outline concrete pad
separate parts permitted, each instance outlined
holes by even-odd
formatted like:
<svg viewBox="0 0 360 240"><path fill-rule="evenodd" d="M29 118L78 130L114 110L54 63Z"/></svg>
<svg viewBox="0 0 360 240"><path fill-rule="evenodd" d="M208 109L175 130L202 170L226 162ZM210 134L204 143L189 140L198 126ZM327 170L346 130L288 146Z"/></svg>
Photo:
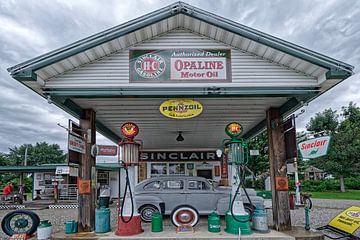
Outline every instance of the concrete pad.
<svg viewBox="0 0 360 240"><path fill-rule="evenodd" d="M123 236L125 237L116 236L113 232L102 234L96 234L93 232L89 233L67 234L63 232L59 232L52 235L52 239L58 240L63 239L137 239L141 240L158 239L181 239L185 240L192 239L209 239L213 240L222 239L238 239L238 235L229 234L224 231L224 229L219 233L211 233L207 231L207 226L201 225L199 227L195 227L195 233L176 233L175 227L171 226L164 226L164 231L156 233L151 232L151 224L143 224L144 233L133 236ZM241 235L241 239L269 240L296 240L292 236L272 230L268 233L254 233L250 235Z"/></svg>
<svg viewBox="0 0 360 240"><path fill-rule="evenodd" d="M310 240L308 239L315 240L320 240L324 239L324 235L321 231L313 230L312 229L308 231L303 228L304 227L299 227L293 226L291 231L284 231L283 233L287 234L296 238L296 240Z"/></svg>

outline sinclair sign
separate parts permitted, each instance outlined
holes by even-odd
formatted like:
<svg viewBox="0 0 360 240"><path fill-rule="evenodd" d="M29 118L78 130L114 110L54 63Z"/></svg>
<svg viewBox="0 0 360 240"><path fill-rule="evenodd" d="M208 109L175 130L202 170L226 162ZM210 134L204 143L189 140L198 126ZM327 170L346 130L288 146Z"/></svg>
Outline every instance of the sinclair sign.
<svg viewBox="0 0 360 240"><path fill-rule="evenodd" d="M175 50L130 50L130 63L129 67L130 71L130 81L133 82L195 82L231 82L230 50L224 50L218 49L214 50L192 49L177 49Z"/></svg>
<svg viewBox="0 0 360 240"><path fill-rule="evenodd" d="M298 149L299 149L302 156L302 158L312 159L327 155L328 150L331 138L330 136L324 136L305 141L298 144Z"/></svg>

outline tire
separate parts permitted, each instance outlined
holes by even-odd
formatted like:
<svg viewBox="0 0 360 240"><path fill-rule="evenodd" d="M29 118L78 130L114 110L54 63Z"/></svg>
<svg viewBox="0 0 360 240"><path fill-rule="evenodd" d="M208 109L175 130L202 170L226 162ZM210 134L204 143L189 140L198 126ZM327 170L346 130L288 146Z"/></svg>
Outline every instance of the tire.
<svg viewBox="0 0 360 240"><path fill-rule="evenodd" d="M193 227L198 223L200 217L198 211L194 208L190 206L186 205L181 205L177 207L171 212L171 220L174 226L179 227L177 226L184 225L189 225Z"/></svg>
<svg viewBox="0 0 360 240"><path fill-rule="evenodd" d="M311 197L304 196L303 198L303 202L305 209L307 206L308 209L312 209L312 202L310 198Z"/></svg>
<svg viewBox="0 0 360 240"><path fill-rule="evenodd" d="M139 212L141 216L142 221L147 222L151 222L152 218L152 214L157 211L159 211L157 207L153 205L148 204L148 205L141 206L139 209Z"/></svg>
<svg viewBox="0 0 360 240"><path fill-rule="evenodd" d="M244 208L245 212L247 212L249 215L249 221L252 221L253 212L255 208L255 206L251 207L251 205L249 204L244 204Z"/></svg>
<svg viewBox="0 0 360 240"><path fill-rule="evenodd" d="M25 210L17 210L6 214L1 223L1 225L3 232L9 236L16 234L26 233L27 235L31 235L36 232L38 226L40 222L40 219L38 215L31 211Z"/></svg>

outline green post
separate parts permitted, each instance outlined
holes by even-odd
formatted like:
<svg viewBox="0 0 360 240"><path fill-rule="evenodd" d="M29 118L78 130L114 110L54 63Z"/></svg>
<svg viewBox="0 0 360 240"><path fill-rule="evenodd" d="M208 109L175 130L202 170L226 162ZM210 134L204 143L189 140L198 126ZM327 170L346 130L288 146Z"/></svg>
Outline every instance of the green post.
<svg viewBox="0 0 360 240"><path fill-rule="evenodd" d="M305 207L305 230L310 230L309 215L309 208L307 207Z"/></svg>

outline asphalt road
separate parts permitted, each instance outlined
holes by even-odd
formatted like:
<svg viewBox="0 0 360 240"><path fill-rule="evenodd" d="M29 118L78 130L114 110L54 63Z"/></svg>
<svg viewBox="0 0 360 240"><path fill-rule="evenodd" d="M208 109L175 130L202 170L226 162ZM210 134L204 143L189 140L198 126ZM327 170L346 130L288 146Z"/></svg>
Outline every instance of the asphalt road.
<svg viewBox="0 0 360 240"><path fill-rule="evenodd" d="M360 206L360 201L350 200L333 200L317 199L313 199L313 209L310 210L310 227L314 228L326 225L331 219L348 207L353 206ZM54 231L64 231L65 225L64 223L68 220L77 220L77 209L43 209L41 210L32 210L38 214L41 220L48 220L52 223ZM305 220L305 214L304 209L297 209L295 210L291 210L291 217L292 225L297 226L304 226ZM116 229L117 219L116 215L117 211L116 207L114 205L111 209L111 228L112 230ZM10 211L6 210L0 210L0 221ZM268 210L268 216L269 224L272 225L272 215L271 210ZM0 234L0 238L6 239L7 237L1 229ZM206 224L207 219L204 216L201 220L201 224ZM171 224L168 218L167 218L164 224L165 226ZM360 236L360 229L356 233L357 236Z"/></svg>

